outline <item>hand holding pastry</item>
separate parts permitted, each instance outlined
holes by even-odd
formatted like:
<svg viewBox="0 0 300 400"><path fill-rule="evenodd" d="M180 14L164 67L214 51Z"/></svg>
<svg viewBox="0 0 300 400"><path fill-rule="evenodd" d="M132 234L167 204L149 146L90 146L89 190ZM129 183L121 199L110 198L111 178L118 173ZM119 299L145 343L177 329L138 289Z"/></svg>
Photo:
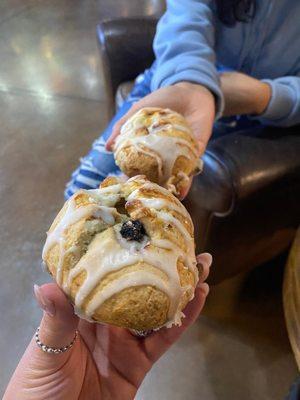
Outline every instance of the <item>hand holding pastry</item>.
<svg viewBox="0 0 300 400"><path fill-rule="evenodd" d="M49 284L34 288L37 300L44 313L40 326L38 337L41 342L56 348L63 348L73 343L68 350L60 354L47 353L37 346L35 338L32 339L11 380L4 395L4 400L13 400L17 399L28 400L50 399L61 400L87 399L92 400L133 400L137 390L146 374L152 366L197 318L203 307L208 291L208 286L203 282L208 276L211 257L207 254L202 254L196 258L201 267L200 280L193 299L184 310L186 316L180 327L164 328L144 338L135 336L127 330L109 325L93 324L79 319L74 313L72 307L63 293L56 284ZM76 328L79 332L74 339Z"/></svg>
<svg viewBox="0 0 300 400"><path fill-rule="evenodd" d="M202 167L202 162L199 157L200 151L198 143L191 129L183 116L169 109L153 108L143 108L127 120L127 122L122 126L120 135L118 135L113 146L115 159L116 163L125 174L130 177L140 174L146 175L148 179L159 184L178 196L185 191L189 186L191 177L201 171Z"/></svg>
<svg viewBox="0 0 300 400"><path fill-rule="evenodd" d="M113 151L113 144L120 133L121 128L130 117L143 108L153 107L158 108L170 109L180 114L185 118L195 137L198 143L199 156L201 156L204 152L211 134L215 115L215 100L211 92L201 85L188 82L181 82L171 86L162 88L150 94L133 105L133 106L125 116L119 120L114 127L113 132L107 143L107 149ZM183 192L180 197L184 197L187 192Z"/></svg>

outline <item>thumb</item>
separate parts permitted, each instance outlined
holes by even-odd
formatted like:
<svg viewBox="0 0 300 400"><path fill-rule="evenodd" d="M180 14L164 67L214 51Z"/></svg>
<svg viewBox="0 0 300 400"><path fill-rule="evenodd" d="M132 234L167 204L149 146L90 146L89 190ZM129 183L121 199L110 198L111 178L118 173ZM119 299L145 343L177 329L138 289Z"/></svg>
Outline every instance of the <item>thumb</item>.
<svg viewBox="0 0 300 400"><path fill-rule="evenodd" d="M47 390L51 393L56 392L54 387L58 387L62 395L54 398L65 399L62 382L63 375L57 373L69 358L71 353L68 351L58 355L48 354L37 347L34 339L32 339L17 367L11 379L4 396L4 400L46 398ZM40 286L34 285L34 293L39 306L45 311L40 325L39 338L42 343L54 348L62 348L71 343L74 338L76 329L78 322L78 317L74 315L73 309L66 297L57 285L53 283ZM71 376L70 369L68 369L70 383Z"/></svg>
<svg viewBox="0 0 300 400"><path fill-rule="evenodd" d="M50 347L61 348L71 343L74 338L75 333L78 323L78 318L74 313L73 308L67 299L65 295L57 285L53 283L49 284L46 284L40 287L34 284L34 292L37 302L44 312L40 326L39 337L42 343L43 343Z"/></svg>
<svg viewBox="0 0 300 400"><path fill-rule="evenodd" d="M142 106L137 105L140 103L135 103L124 116L117 121L113 127L112 133L111 134L106 143L106 150L111 151L113 151L113 146L116 138L120 133L122 127L128 119L136 113Z"/></svg>
<svg viewBox="0 0 300 400"><path fill-rule="evenodd" d="M114 126L113 127L112 132L106 143L106 150L111 151L113 151L113 146L116 138L120 133L120 131L124 123L126 122L127 118L127 113L126 115L116 122Z"/></svg>
<svg viewBox="0 0 300 400"><path fill-rule="evenodd" d="M190 177L189 180L189 182L185 188L180 191L179 196L179 200L184 200L187 195L188 195L189 191L191 188L193 180L193 177Z"/></svg>

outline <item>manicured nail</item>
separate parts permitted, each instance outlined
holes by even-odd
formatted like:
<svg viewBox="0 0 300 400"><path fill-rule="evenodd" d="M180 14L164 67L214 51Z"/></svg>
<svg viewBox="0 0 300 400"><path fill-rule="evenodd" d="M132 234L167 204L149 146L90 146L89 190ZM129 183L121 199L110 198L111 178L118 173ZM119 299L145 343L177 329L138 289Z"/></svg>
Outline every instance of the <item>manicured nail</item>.
<svg viewBox="0 0 300 400"><path fill-rule="evenodd" d="M196 257L198 264L205 264L209 267L211 266L213 259L210 253L202 253Z"/></svg>
<svg viewBox="0 0 300 400"><path fill-rule="evenodd" d="M206 283L201 283L203 284L199 285L201 292L204 294L205 298L208 294L210 289L209 290L209 285Z"/></svg>
<svg viewBox="0 0 300 400"><path fill-rule="evenodd" d="M43 293L41 288L37 285L35 283L34 288L34 293L37 301L41 309L45 311L49 316L54 317L56 312L54 303L50 300L46 298L46 297Z"/></svg>
<svg viewBox="0 0 300 400"><path fill-rule="evenodd" d="M200 278L203 274L204 270L204 266L200 261L199 263L198 261L197 266L199 272L199 276Z"/></svg>

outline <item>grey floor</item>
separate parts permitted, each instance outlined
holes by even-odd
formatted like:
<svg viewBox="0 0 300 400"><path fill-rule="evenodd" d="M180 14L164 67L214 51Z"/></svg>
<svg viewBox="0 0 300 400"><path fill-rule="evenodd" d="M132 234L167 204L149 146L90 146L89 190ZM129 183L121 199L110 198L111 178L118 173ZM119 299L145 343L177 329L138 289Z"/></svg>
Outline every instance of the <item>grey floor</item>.
<svg viewBox="0 0 300 400"><path fill-rule="evenodd" d="M0 393L4 390L9 378L38 323L40 314L32 295L33 284L45 282L48 278L40 268L41 251L47 228L63 201L62 192L66 181L82 155L88 150L91 142L105 125L107 112L101 70L95 38L95 25L102 17L151 14L161 11L161 1L121 0L0 0L0 194L1 198L0 227L0 311L1 315L0 352ZM174 348L158 362L146 379L137 396L138 400L192 400L196 399L213 400L282 400L297 373L296 366L289 345L283 319L280 290L280 264L276 274L257 270L249 276L240 277L213 288L203 315Z"/></svg>

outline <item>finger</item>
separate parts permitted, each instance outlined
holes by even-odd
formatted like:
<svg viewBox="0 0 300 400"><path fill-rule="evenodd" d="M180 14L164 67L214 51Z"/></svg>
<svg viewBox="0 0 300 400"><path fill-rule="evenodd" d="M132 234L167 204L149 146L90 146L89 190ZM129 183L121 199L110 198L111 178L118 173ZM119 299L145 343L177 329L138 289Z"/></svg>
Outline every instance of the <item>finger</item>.
<svg viewBox="0 0 300 400"><path fill-rule="evenodd" d="M192 185L193 179L192 177L189 178L189 182L188 184L185 188L180 191L179 195L179 199L182 201L187 195Z"/></svg>
<svg viewBox="0 0 300 400"><path fill-rule="evenodd" d="M202 253L196 257L197 261L197 266L199 270L199 280L200 282L204 282L208 277L210 270L211 265L213 260L211 255L208 253Z"/></svg>
<svg viewBox="0 0 300 400"><path fill-rule="evenodd" d="M41 342L51 347L60 348L70 344L74 338L78 323L78 318L74 313L73 308L62 291L55 283L51 284L47 284L40 287L36 285L34 287L34 292L37 302L44 312L40 327L39 337Z"/></svg>
<svg viewBox="0 0 300 400"><path fill-rule="evenodd" d="M127 113L120 119L116 122L113 128L112 133L106 143L106 150L111 151L113 151L113 145L117 136L119 135L122 127L128 119L138 111L139 107L138 107L135 105L133 105Z"/></svg>
<svg viewBox="0 0 300 400"><path fill-rule="evenodd" d="M201 283L197 288L195 292L195 296L193 300L187 306L184 311L185 316L180 327L175 326L171 328L163 328L144 339L144 348L147 354L148 358L154 362L173 344L174 344L188 327L193 324L199 315L203 308L207 296L209 291L209 286L205 283Z"/></svg>
<svg viewBox="0 0 300 400"><path fill-rule="evenodd" d="M65 365L71 352L75 347L80 351L80 346L75 346L71 349L61 354L49 354L41 350L37 345L33 337L30 343L22 357L10 381L5 397L7 399L26 399L49 398L64 399L69 398L67 391L70 391L68 383L62 384L63 373L60 373L60 369ZM41 341L47 345L60 348L66 346L73 340L78 320L74 314L73 309L63 293L56 284L47 284L40 287L34 284L34 292L37 301L44 313L41 323L39 336ZM67 380L71 382L72 374L72 368L68 367L65 370ZM50 396L51 393L58 393L57 396ZM79 383L73 383L72 389ZM45 392L43 397L41 392L43 388ZM48 390L49 396L44 397Z"/></svg>
<svg viewBox="0 0 300 400"><path fill-rule="evenodd" d="M113 127L113 129L111 134L107 141L105 146L106 150L111 151L113 151L113 145L117 136L120 134L120 131L123 125L126 121L125 117L122 117Z"/></svg>
<svg viewBox="0 0 300 400"><path fill-rule="evenodd" d="M196 110L196 112L185 116L195 136L198 143L198 155L201 157L204 153L206 149L209 140L211 136L213 127L214 119L214 113L208 113L204 110Z"/></svg>

